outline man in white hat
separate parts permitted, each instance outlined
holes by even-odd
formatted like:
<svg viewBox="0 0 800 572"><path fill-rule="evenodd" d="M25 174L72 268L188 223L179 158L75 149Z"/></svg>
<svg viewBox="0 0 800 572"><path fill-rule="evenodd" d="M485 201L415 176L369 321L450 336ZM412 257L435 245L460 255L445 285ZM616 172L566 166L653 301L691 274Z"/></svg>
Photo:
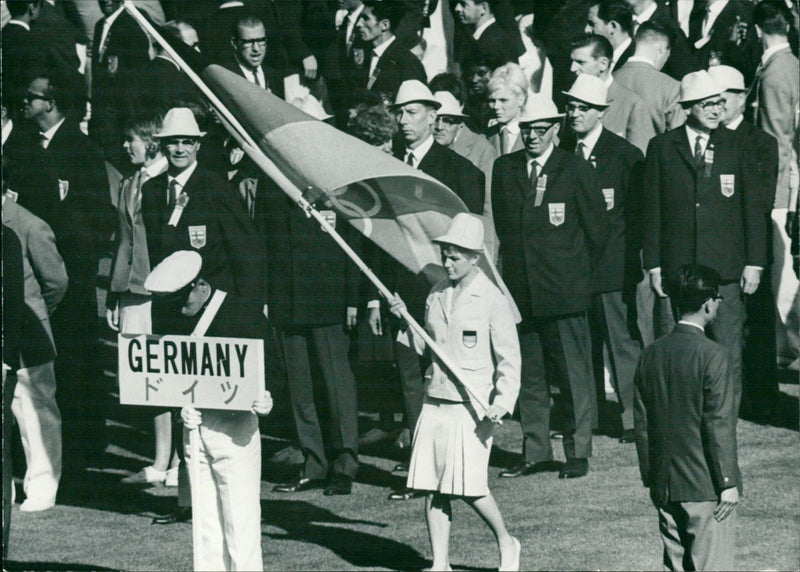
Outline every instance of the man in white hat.
<svg viewBox="0 0 800 572"><path fill-rule="evenodd" d="M763 194L759 189L762 179L741 137L720 126L724 111L723 88L716 84L706 70L686 74L681 83L681 103L688 114L685 126L656 137L649 146L646 162L643 203L643 259L645 268L649 271L652 288L659 297L666 298L662 279L685 264L702 264L715 269L722 278L721 293L723 297L717 318L709 328L711 336L729 350L736 388L736 411L741 398L742 384L741 350L745 308L742 294L751 295L756 291L767 260L767 243ZM662 303L664 325L669 328L671 313Z"/></svg>
<svg viewBox="0 0 800 572"><path fill-rule="evenodd" d="M743 350L743 380L742 413L743 417L769 420L772 408L779 393L775 328L775 303L772 293L771 267L772 259L765 269L756 292L746 298L747 320L745 330L745 344ZM758 188L763 200L763 216L768 241L772 240L772 223L771 216L777 182L779 159L778 144L775 138L745 120L743 115L747 98L743 74L733 67L721 65L710 67L708 71L711 77L724 91L721 96L724 102L724 112L721 122L726 128L741 136L761 180Z"/></svg>
<svg viewBox="0 0 800 572"><path fill-rule="evenodd" d="M589 322L595 333L593 351L602 363L604 344L608 351L608 367L621 406L622 434L619 442L633 443L633 377L641 347L641 337L636 326L635 289L642 276L639 260L640 243L634 227L625 223L635 221L644 157L634 145L606 129L601 122L608 102L605 84L598 77L582 74L565 94L568 98L567 109L567 126L577 140L570 144L571 138L565 138L561 147L590 162L594 169L604 201L604 210L609 222L609 239L594 270L591 281L592 299ZM594 420L602 427L610 429L617 424L616 419L603 419L604 408L599 408ZM604 379L602 375L596 380L598 403L605 403Z"/></svg>
<svg viewBox="0 0 800 572"><path fill-rule="evenodd" d="M587 319L591 290L590 277L607 240L608 228L605 206L593 169L588 162L554 146L563 116L550 99L532 97L519 125L526 149L498 157L493 171L492 194L494 220L500 241L500 255L503 261L503 277L521 313L522 321L518 327L522 356L522 379L519 403L524 440L522 461L500 473L500 477L511 478L556 469L550 440L550 385L558 386L567 416L563 442L567 463L560 468L559 478L577 478L587 474L592 435L592 401L595 397L591 366L591 349ZM545 363L550 359L557 366L546 375Z"/></svg>
<svg viewBox="0 0 800 572"><path fill-rule="evenodd" d="M272 398L267 390L263 388L260 398L253 402L251 411L198 410L192 407L184 407L181 412L184 428L184 452L187 462L191 460L188 430L196 430L199 449L198 482L194 484L193 525L200 528L202 544L200 570L262 570L260 490L261 464L261 443L257 415L267 415L272 408ZM214 287L202 276L203 257L195 251L176 251L155 266L145 281L145 288L157 298L165 299L175 315L174 330L168 333L187 335L263 339L268 326L261 304L232 295Z"/></svg>
<svg viewBox="0 0 800 572"><path fill-rule="evenodd" d="M593 75L604 81L608 91L609 104L604 121L604 127L632 143L645 153L649 140L656 134L646 105L640 97L614 80L610 66L613 56L613 49L610 43L605 37L595 34L584 34L573 41L570 57L572 61L571 70L574 74L586 74Z"/></svg>

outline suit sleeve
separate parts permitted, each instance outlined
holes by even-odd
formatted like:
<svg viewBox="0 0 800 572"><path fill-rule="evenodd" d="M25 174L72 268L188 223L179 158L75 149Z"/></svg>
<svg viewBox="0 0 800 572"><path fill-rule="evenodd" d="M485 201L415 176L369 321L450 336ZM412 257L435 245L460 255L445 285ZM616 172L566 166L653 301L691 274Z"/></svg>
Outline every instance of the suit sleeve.
<svg viewBox="0 0 800 572"><path fill-rule="evenodd" d="M576 171L576 177L579 187L576 192L576 198L578 213L586 239L592 268L595 267L605 247L609 234L609 219L607 215L606 204L593 169L586 161L576 160L573 164Z"/></svg>
<svg viewBox="0 0 800 572"><path fill-rule="evenodd" d="M743 183L742 188L742 197L743 219L745 235L745 261L747 265L765 267L767 262L767 222L764 209L765 195L764 185L771 179L766 171L762 172L759 163L762 152L766 154L767 150L757 151L746 146L740 155L743 163L742 170ZM775 189L774 185L770 188Z"/></svg>
<svg viewBox="0 0 800 572"><path fill-rule="evenodd" d="M37 218L29 230L26 244L32 268L37 281L40 285L42 297L47 307L48 314L52 315L63 298L66 292L68 284L68 277L63 260L58 251L54 234L50 227L43 221Z"/></svg>
<svg viewBox="0 0 800 572"><path fill-rule="evenodd" d="M506 412L513 413L520 387L521 357L519 343L516 326L509 302L499 291L494 292L490 317L490 332L493 355L496 363L495 374L495 389L492 404L501 406Z"/></svg>
<svg viewBox="0 0 800 572"><path fill-rule="evenodd" d="M649 471L649 442L648 433L647 412L643 396L645 389L643 384L642 367L645 354L642 354L642 358L637 366L634 378L634 428L636 439L636 443L640 474L643 485L648 488L651 485Z"/></svg>
<svg viewBox="0 0 800 572"><path fill-rule="evenodd" d="M684 124L686 119L686 114L679 102L680 89L678 84L674 84L674 88L670 92L665 114L665 132L676 128Z"/></svg>
<svg viewBox="0 0 800 572"><path fill-rule="evenodd" d="M736 430L737 415L735 410L734 383L727 354L723 348L717 348L706 364L703 376L703 388L702 434L704 438L705 453L708 460L710 473L717 493L735 486L741 488L741 479L738 466Z"/></svg>
<svg viewBox="0 0 800 572"><path fill-rule="evenodd" d="M794 84L797 80L797 72L787 78L784 74L764 73L759 92L759 126L765 131L777 139L781 169L789 170L789 165L797 161L795 146L796 132L797 88ZM781 204L775 206L779 208L793 207L793 205ZM786 175L781 172L780 183L784 183ZM781 193L786 191L782 188Z"/></svg>
<svg viewBox="0 0 800 572"><path fill-rule="evenodd" d="M505 164L504 156L501 156L495 161L492 172L491 190L492 216L496 232L501 245L501 247L505 239L507 230L511 227L503 187L503 179L508 168Z"/></svg>
<svg viewBox="0 0 800 572"><path fill-rule="evenodd" d="M461 160L453 166L457 169L459 184L458 193L470 212L479 215L483 214L485 193L485 176L482 171L467 160L458 156Z"/></svg>
<svg viewBox="0 0 800 572"><path fill-rule="evenodd" d="M660 175L659 146L652 140L647 151L644 172L644 180L642 198L642 244L644 269L649 270L661 266L660 255Z"/></svg>

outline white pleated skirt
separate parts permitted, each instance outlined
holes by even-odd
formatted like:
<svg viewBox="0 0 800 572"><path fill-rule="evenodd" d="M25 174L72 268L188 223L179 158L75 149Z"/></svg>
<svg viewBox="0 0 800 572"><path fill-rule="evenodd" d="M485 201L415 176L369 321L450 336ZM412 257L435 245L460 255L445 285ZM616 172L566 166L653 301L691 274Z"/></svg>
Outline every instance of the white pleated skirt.
<svg viewBox="0 0 800 572"><path fill-rule="evenodd" d="M409 488L459 496L480 497L488 494L488 466L492 442L492 438L481 439L476 432L477 422L467 404L440 400L426 397L415 430L407 484Z"/></svg>

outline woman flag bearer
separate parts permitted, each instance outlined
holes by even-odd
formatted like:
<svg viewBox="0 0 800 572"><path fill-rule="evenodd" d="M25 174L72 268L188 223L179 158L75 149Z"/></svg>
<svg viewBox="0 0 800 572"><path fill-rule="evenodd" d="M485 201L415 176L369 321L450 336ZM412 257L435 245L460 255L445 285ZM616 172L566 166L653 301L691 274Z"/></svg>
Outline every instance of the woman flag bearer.
<svg viewBox="0 0 800 572"><path fill-rule="evenodd" d="M472 402L465 387L453 380L445 366L434 355L432 364L426 373L426 396L415 431L407 484L409 488L427 491L425 512L433 553L433 570L449 570L449 535L452 517L451 500L460 497L472 507L490 527L498 542L500 554L500 570L519 570L521 547L519 541L508 533L497 505L488 487L488 467L494 427L503 416L513 411L519 390L521 359L516 327L508 300L477 266L483 247L484 228L480 218L461 212L454 219L448 232L436 240L441 246L442 263L448 276L431 290L426 303L426 329L461 369L461 376L470 391L492 405L486 411ZM399 316L405 305L396 295L390 302L391 311Z"/></svg>

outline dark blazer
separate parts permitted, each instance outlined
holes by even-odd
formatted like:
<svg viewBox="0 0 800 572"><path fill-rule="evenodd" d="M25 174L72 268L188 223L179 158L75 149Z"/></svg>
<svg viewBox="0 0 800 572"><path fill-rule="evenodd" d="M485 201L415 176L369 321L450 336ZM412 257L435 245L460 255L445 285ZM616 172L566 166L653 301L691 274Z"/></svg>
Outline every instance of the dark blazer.
<svg viewBox="0 0 800 572"><path fill-rule="evenodd" d="M31 27L32 32L38 37L39 46L46 54L48 66L62 77L69 75L74 78L79 75L80 61L76 49L76 44L86 45L87 41L82 32L56 8L47 2L42 2L39 16L33 23Z"/></svg>
<svg viewBox="0 0 800 572"><path fill-rule="evenodd" d="M37 44L36 37L34 33L15 23L10 23L4 27L0 36L0 48L2 55L2 90L4 99L10 98L13 103L8 107L12 110L16 110L22 102L22 97L32 79L31 75L36 69L40 69L46 65L45 54Z"/></svg>
<svg viewBox="0 0 800 572"><path fill-rule="evenodd" d="M685 75L694 71L701 69L695 57L692 53L689 43L678 23L671 15L669 7L659 4L650 21L656 22L665 27L671 39L671 49L670 56L661 71L680 81Z"/></svg>
<svg viewBox="0 0 800 572"><path fill-rule="evenodd" d="M344 323L347 307L358 307L360 272L335 242L322 231L314 219L310 219L273 181L265 179L260 181L256 201L256 225L263 234L266 247L269 272L269 319L275 327L282 328L327 326ZM360 235L345 219L336 215L335 229L359 252L360 248ZM325 209L321 201L316 207L321 210Z"/></svg>
<svg viewBox="0 0 800 572"><path fill-rule="evenodd" d="M168 180L166 173L147 181L142 188L142 214L145 226L150 263L153 267L169 255L178 250L195 250L203 256L203 277L213 286L234 294L264 303L266 297L265 286L266 268L263 247L258 241L254 241L255 230L235 191L230 184L212 173L198 166L182 190L190 197L176 226L167 225L172 212L167 202Z"/></svg>
<svg viewBox="0 0 800 572"><path fill-rule="evenodd" d="M130 117L139 115L143 113L157 113L164 114L179 101L190 99L201 100L200 91L182 71L171 61L163 57L157 57L141 66L120 72L119 82L121 86L120 92L121 112Z"/></svg>
<svg viewBox="0 0 800 572"><path fill-rule="evenodd" d="M622 290L624 286L633 286L642 279L639 255L641 243L638 233L638 211L641 201L641 178L645 156L632 144L604 128L590 156L590 161L594 166L597 183L603 194L609 227L609 236L592 276L591 286L592 292L606 292ZM574 153L576 143L573 135L566 151Z"/></svg>
<svg viewBox="0 0 800 572"><path fill-rule="evenodd" d="M485 29L477 41L472 36L472 32L468 32L465 42L465 51L463 64L465 70L470 70L476 61L494 61L499 66L510 62L517 63L520 56L526 53L518 29L503 28L496 22Z"/></svg>
<svg viewBox="0 0 800 572"><path fill-rule="evenodd" d="M423 157L418 166L420 170L443 183L459 196L466 205L470 212L480 215L483 213L485 192L485 175L469 161L452 150L434 142L427 154ZM401 147L396 151L395 156L402 160L406 150Z"/></svg>
<svg viewBox="0 0 800 572"><path fill-rule="evenodd" d="M604 201L598 187L594 172L589 163L555 147L540 175L548 175L542 205L535 207L535 189L531 189L527 168L527 156L525 150L498 157L493 170L492 201L495 227L500 241L500 256L503 261L503 277L520 311L523 320L585 311L589 305L591 275L608 237L608 225Z"/></svg>
<svg viewBox="0 0 800 572"><path fill-rule="evenodd" d="M277 70L263 63L261 67L268 90L280 98L284 98L284 89L283 78ZM234 57L228 57L220 64L227 69L242 77L246 77Z"/></svg>
<svg viewBox="0 0 800 572"><path fill-rule="evenodd" d="M620 69L635 52L635 42L631 41L627 48L623 52L618 59L614 64L613 72Z"/></svg>
<svg viewBox="0 0 800 572"><path fill-rule="evenodd" d="M762 192L763 207L770 219L776 192L779 164L779 156L777 140L772 136L744 119L734 132L744 138L744 143L746 147L746 154L753 159L757 172L761 179L758 189Z"/></svg>
<svg viewBox="0 0 800 572"><path fill-rule="evenodd" d="M677 324L672 332L643 350L635 376L635 423L641 476L644 484L650 488L652 499L658 507L670 502L697 502L718 500L722 490L736 486L741 490L741 478L738 465L736 433L737 413L735 409L734 386L727 350L706 337L703 331L690 325Z"/></svg>
<svg viewBox="0 0 800 572"><path fill-rule="evenodd" d="M22 249L19 239L13 230L3 225L2 232L3 311L2 322L3 331L2 348L3 364L9 366L12 372L16 371L20 366L20 352L23 329L23 321L26 310L24 299L24 287ZM4 423L10 413L10 403L13 398L13 388L7 386L14 385L15 376L10 375L4 376L3 399ZM7 447L4 439L3 447Z"/></svg>
<svg viewBox="0 0 800 572"><path fill-rule="evenodd" d="M752 158L748 157L741 138L722 127L712 133L709 144L714 146L714 160L708 177L705 166L696 167L685 127L680 127L654 138L648 148L644 178L643 241L644 264L646 269L661 267L664 276L685 264L702 264L717 269L724 281L739 281L744 265L766 266L766 230L763 220L763 195L759 190L759 177ZM722 177L733 177L732 187L722 193Z"/></svg>
<svg viewBox="0 0 800 572"><path fill-rule="evenodd" d="M423 66L419 59L395 39L379 59L372 76L366 75L364 87L373 92L381 94L385 101L393 103L398 89L402 82L413 79L426 83L427 77ZM369 73L372 50L368 49L366 53L365 70Z"/></svg>

